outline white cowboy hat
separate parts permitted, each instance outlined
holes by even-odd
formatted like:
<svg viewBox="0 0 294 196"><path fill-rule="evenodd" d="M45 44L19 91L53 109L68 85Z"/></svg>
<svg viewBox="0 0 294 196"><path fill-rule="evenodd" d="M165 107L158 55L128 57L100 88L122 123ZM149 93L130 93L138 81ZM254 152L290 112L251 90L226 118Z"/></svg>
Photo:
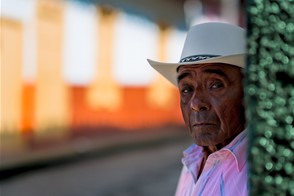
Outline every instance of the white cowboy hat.
<svg viewBox="0 0 294 196"><path fill-rule="evenodd" d="M234 65L243 68L245 67L246 43L245 36L245 31L243 28L231 24L223 23L209 22L211 23L204 23L194 26L188 31L186 39L184 45L179 63L169 63L159 62L147 59L150 65L168 80L173 84L177 86L177 68L182 65L212 63L221 63Z"/></svg>

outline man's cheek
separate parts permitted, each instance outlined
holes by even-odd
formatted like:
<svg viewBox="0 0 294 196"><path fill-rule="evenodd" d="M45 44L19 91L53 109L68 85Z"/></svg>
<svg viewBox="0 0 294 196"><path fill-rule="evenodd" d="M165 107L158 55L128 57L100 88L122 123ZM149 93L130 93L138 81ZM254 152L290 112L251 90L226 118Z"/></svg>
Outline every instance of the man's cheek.
<svg viewBox="0 0 294 196"><path fill-rule="evenodd" d="M231 127L237 123L235 122L239 122L239 117L238 106L230 105L232 104L227 104L227 107L220 108L218 116L219 116L222 125L222 129L225 130L226 130L230 127Z"/></svg>
<svg viewBox="0 0 294 196"><path fill-rule="evenodd" d="M214 111L220 123L221 128L222 130L226 130L227 124L231 122L228 121L228 116L230 116L231 115L230 110L230 105L226 104L224 104L226 107L215 106L214 108L216 109Z"/></svg>
<svg viewBox="0 0 294 196"><path fill-rule="evenodd" d="M189 114L187 113L189 113L186 107L182 106L181 107L181 108L183 119L187 127L188 125L189 127Z"/></svg>

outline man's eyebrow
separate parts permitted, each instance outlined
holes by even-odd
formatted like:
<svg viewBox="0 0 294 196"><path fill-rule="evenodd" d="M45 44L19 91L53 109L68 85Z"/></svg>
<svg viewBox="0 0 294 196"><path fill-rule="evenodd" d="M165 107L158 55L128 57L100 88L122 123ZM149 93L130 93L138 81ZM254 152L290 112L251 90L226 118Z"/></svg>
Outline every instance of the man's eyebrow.
<svg viewBox="0 0 294 196"><path fill-rule="evenodd" d="M189 74L191 73L185 72L183 73L182 73L177 76L177 79L178 85L180 81L184 78L192 74Z"/></svg>
<svg viewBox="0 0 294 196"><path fill-rule="evenodd" d="M228 76L225 74L225 72L219 69L205 69L204 72L207 73L216 74L220 76L225 78L225 79L229 80Z"/></svg>
<svg viewBox="0 0 294 196"><path fill-rule="evenodd" d="M215 74L220 76L228 80L229 80L228 76L225 73L225 72L219 69L206 69L202 72L206 73ZM177 79L178 85L180 81L184 78L191 75L189 72L184 72L182 73L177 76Z"/></svg>

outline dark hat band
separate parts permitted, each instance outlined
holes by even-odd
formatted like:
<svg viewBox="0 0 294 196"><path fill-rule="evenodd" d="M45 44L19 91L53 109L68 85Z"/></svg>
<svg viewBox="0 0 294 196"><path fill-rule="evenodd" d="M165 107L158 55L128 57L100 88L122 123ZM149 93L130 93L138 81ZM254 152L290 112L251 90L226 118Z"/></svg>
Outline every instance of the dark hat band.
<svg viewBox="0 0 294 196"><path fill-rule="evenodd" d="M189 56L182 59L181 59L179 63L188 62L192 62L197 61L204 60L215 57L219 57L221 55L192 55L194 56Z"/></svg>

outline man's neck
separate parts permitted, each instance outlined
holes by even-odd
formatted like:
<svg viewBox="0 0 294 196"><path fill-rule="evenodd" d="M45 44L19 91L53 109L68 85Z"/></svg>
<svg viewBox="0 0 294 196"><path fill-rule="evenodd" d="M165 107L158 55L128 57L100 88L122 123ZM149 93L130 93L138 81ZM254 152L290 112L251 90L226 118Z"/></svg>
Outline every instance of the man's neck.
<svg viewBox="0 0 294 196"><path fill-rule="evenodd" d="M203 146L203 157L202 161L198 175L198 177L200 176L204 168L204 167L209 155L221 149L230 143L236 136L240 134L240 132L237 132L236 134L226 140L222 143L215 145L207 146Z"/></svg>

